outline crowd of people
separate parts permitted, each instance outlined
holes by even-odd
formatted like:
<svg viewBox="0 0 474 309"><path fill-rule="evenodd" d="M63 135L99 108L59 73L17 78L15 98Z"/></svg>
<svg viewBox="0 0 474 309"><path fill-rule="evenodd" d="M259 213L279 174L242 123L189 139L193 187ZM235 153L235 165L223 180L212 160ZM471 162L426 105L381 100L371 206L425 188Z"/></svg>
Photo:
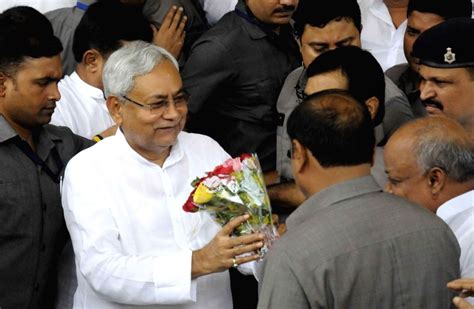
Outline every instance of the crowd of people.
<svg viewBox="0 0 474 309"><path fill-rule="evenodd" d="M0 308L329 308L474 308L474 41L473 3L469 0L135 0L31 1L2 1L0 17ZM257 251L265 245L262 232L233 237L233 231L250 218L247 213L219 226L206 212L186 213L182 208L193 188L190 182L228 159L246 153L257 153L280 235L263 259Z"/></svg>

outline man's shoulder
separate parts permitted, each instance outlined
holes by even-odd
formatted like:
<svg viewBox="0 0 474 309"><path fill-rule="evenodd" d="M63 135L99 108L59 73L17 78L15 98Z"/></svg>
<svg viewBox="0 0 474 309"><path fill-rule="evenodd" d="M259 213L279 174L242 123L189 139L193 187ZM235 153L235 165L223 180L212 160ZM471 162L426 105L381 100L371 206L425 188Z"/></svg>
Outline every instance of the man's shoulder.
<svg viewBox="0 0 474 309"><path fill-rule="evenodd" d="M75 134L67 127L48 124L43 127L44 133L42 134L46 134L53 140L59 141L56 144L59 152L66 158L70 158L79 152L93 145L95 143L92 141L84 138L80 136Z"/></svg>
<svg viewBox="0 0 474 309"><path fill-rule="evenodd" d="M211 156L216 154L221 155L226 152L223 149L215 140L208 136L200 134L194 133L183 132L178 135L178 139L180 144L183 148L185 152L190 152L196 155L207 156Z"/></svg>
<svg viewBox="0 0 474 309"><path fill-rule="evenodd" d="M407 63L402 63L404 64L399 64L394 66L390 68L385 71L385 75L390 78L390 80L397 84L402 75L409 69L409 64Z"/></svg>
<svg viewBox="0 0 474 309"><path fill-rule="evenodd" d="M234 11L228 13L221 18L217 24L216 24L202 35L194 44L194 47L204 43L211 44L213 43L222 45L227 47L231 47L240 43L246 44L245 43L248 36L244 29L244 24L245 20L237 15Z"/></svg>
<svg viewBox="0 0 474 309"><path fill-rule="evenodd" d="M335 204L330 205L308 217L301 223L288 230L288 238L281 243L289 247L289 252L293 252L299 247L307 247L310 242L315 249L308 250L316 254L318 250L337 253L341 250L346 250L348 244L355 250L359 247L378 244L396 238L402 238L406 235L424 233L429 230L438 230L443 233L449 230L446 224L426 209L394 195L382 192L373 192L346 199ZM310 205L306 204L305 207L317 207L317 205ZM377 230L376 234L369 232ZM334 246L339 243L341 247Z"/></svg>

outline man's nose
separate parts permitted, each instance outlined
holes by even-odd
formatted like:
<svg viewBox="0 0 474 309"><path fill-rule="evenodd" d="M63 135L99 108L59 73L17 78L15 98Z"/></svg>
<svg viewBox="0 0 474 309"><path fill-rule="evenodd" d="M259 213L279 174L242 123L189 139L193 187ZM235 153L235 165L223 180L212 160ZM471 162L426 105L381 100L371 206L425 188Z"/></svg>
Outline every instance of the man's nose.
<svg viewBox="0 0 474 309"><path fill-rule="evenodd" d="M430 82L422 82L420 85L420 99L423 101L434 97L435 96L435 92Z"/></svg>
<svg viewBox="0 0 474 309"><path fill-rule="evenodd" d="M296 7L298 4L298 0L280 0L280 4L284 6L291 6L296 8Z"/></svg>
<svg viewBox="0 0 474 309"><path fill-rule="evenodd" d="M51 85L51 89L50 92L48 96L48 100L53 101L59 101L61 97L61 95L58 88L58 85L59 84L55 83Z"/></svg>

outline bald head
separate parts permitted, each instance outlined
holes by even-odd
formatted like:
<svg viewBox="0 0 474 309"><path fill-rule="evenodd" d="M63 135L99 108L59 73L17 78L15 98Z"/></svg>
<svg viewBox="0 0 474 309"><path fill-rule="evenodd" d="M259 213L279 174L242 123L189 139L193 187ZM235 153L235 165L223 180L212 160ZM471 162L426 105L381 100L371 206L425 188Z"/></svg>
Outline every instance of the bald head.
<svg viewBox="0 0 474 309"><path fill-rule="evenodd" d="M458 193L466 188L471 188L474 183L474 144L468 133L460 124L453 120L445 117L429 117L410 122L395 132L386 145L384 157L389 181L386 187L387 191L405 197L434 211L443 203L453 197Z"/></svg>

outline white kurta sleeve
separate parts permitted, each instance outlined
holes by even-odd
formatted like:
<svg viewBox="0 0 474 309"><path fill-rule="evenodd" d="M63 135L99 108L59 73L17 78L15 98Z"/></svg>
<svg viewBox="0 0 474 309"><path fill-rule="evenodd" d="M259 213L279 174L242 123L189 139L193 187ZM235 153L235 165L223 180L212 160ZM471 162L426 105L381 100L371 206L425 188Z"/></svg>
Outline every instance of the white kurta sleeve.
<svg viewBox="0 0 474 309"><path fill-rule="evenodd" d="M152 304L176 304L196 301L196 283L191 278L191 265L192 253L190 249L154 250L160 254L146 255L137 255L127 254L122 246L121 234L115 220L110 206L112 202L110 195L102 194L110 184L104 183L104 177L98 177L100 173L84 166L85 160L72 160L66 170L62 191L62 200L67 227L70 233L76 257L76 267L93 291L105 299L118 303L139 305Z"/></svg>

